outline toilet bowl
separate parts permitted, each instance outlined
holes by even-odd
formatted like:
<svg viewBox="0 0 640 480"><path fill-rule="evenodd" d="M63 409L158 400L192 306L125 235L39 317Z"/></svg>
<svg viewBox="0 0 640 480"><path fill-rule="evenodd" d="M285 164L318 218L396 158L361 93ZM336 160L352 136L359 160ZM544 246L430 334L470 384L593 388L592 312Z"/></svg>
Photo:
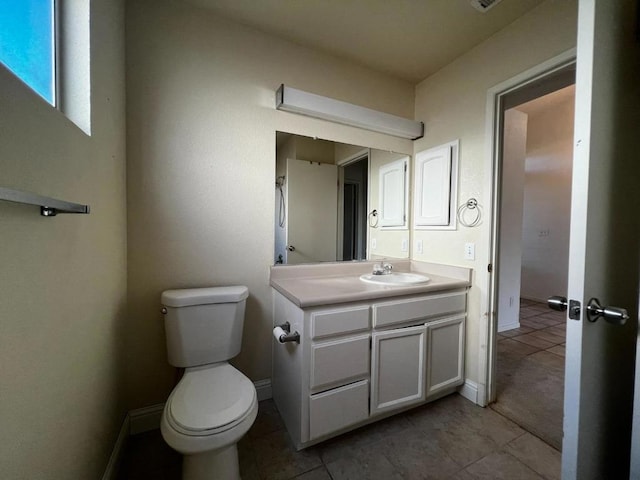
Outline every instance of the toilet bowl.
<svg viewBox="0 0 640 480"><path fill-rule="evenodd" d="M259 408L254 384L238 370L225 361L239 352L244 316L244 306L248 291L245 287L217 287L204 289L172 290L163 292L162 299L169 358L172 365L186 367L184 375L171 393L164 407L161 422L161 434L169 446L183 455L183 480L240 480L239 468L236 444L247 432L255 420Z"/></svg>

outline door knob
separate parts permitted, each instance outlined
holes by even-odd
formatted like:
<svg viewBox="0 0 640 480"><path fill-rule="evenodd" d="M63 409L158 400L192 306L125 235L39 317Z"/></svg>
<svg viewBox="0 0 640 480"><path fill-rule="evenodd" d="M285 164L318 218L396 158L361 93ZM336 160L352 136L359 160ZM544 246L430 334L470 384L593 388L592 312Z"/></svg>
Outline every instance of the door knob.
<svg viewBox="0 0 640 480"><path fill-rule="evenodd" d="M547 301L549 308L554 310L563 312L567 310L568 304L566 297L558 296L550 296Z"/></svg>
<svg viewBox="0 0 640 480"><path fill-rule="evenodd" d="M569 310L569 318L573 320L580 320L581 307L580 302L573 300L567 301L567 298L563 296L552 296L548 298L547 303L550 308L557 311L564 312Z"/></svg>
<svg viewBox="0 0 640 480"><path fill-rule="evenodd" d="M624 308L616 307L602 307L598 299L592 297L587 304L587 318L590 322L594 322L602 317L610 323L618 325L624 325L629 318L628 312Z"/></svg>

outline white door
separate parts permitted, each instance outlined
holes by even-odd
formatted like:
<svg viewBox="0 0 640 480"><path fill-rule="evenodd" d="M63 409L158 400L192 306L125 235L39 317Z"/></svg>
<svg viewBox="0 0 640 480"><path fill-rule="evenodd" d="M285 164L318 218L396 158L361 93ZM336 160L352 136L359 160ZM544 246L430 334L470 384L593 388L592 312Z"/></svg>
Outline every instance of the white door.
<svg viewBox="0 0 640 480"><path fill-rule="evenodd" d="M574 169L573 173L568 298L581 303L581 312L578 320L567 319L567 343L562 479L628 479L629 474L636 338L637 332L640 249L639 243L640 203L638 199L640 160L638 143L640 130L640 37L638 31L638 2L634 0L579 0L577 56ZM616 325L601 318L593 323L587 320L587 304L592 297L598 298L603 305L626 308L631 318L623 325Z"/></svg>
<svg viewBox="0 0 640 480"><path fill-rule="evenodd" d="M298 160L288 158L286 171L287 193L287 256L286 263L294 264L324 261L336 261L337 227L338 172L336 165Z"/></svg>

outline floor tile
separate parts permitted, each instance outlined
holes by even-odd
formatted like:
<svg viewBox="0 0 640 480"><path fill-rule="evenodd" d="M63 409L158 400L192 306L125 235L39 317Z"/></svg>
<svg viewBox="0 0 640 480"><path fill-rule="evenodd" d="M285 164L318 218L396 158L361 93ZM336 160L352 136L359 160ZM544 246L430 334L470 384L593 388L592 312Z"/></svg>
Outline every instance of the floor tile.
<svg viewBox="0 0 640 480"><path fill-rule="evenodd" d="M513 340L541 349L546 349L552 347L554 344L548 341L541 339L537 337L532 333L524 335L515 337L513 337Z"/></svg>
<svg viewBox="0 0 640 480"><path fill-rule="evenodd" d="M560 324L562 325L558 325L546 328L545 330L550 332L556 335L566 338L566 324Z"/></svg>
<svg viewBox="0 0 640 480"><path fill-rule="evenodd" d="M259 410L255 421L248 433L249 438L258 438L276 431L286 430L283 422L272 399L259 402Z"/></svg>
<svg viewBox="0 0 640 480"><path fill-rule="evenodd" d="M318 447L322 460L325 464L343 458L348 457L364 448L376 443L384 440L391 435L404 432L412 426L406 414L393 416L344 434L321 443Z"/></svg>
<svg viewBox="0 0 640 480"><path fill-rule="evenodd" d="M418 409L408 417L421 431L423 436L443 451L461 467L468 465L494 451L498 451L505 444L524 433L517 425L489 409L478 407L458 396L451 399L446 405L446 411L440 411L436 409Z"/></svg>
<svg viewBox="0 0 640 480"><path fill-rule="evenodd" d="M274 402L269 400L260 403L258 417L249 433L237 444L242 480L334 480L343 479L366 480L410 480L441 479L466 480L478 478L519 478L510 476L515 470L512 464L499 461L502 454L522 455L522 461L544 473L534 462L537 457L528 458L525 454L538 451L539 445L530 446L521 438L526 434L519 426L490 408L480 408L456 393L438 400L377 422L298 452L294 447L283 424ZM163 441L159 430L130 437L117 480L180 480L182 458ZM503 378L508 370L532 363L557 376L562 359L553 353L539 350L506 337L503 342L506 346L499 358L508 359L509 367L502 368ZM497 472L495 477L482 477L485 465L493 465L497 468L506 468L505 473Z"/></svg>
<svg viewBox="0 0 640 480"><path fill-rule="evenodd" d="M541 329L543 330L538 330L530 333L529 335L532 337L539 338L543 340L547 341L555 345L559 345L565 341L565 337L556 335L548 331L548 329Z"/></svg>
<svg viewBox="0 0 640 480"><path fill-rule="evenodd" d="M419 429L413 429L401 434L397 434L380 443L378 447L401 475L403 479L412 480L441 479L452 475L462 468L451 458L438 440L433 438L432 434L423 431ZM460 448L465 448L461 444Z"/></svg>
<svg viewBox="0 0 640 480"><path fill-rule="evenodd" d="M326 467L331 476L332 480L400 480L403 478L401 474L387 458L384 454L372 454L371 449L365 448L352 450L350 457L343 457L326 464Z"/></svg>
<svg viewBox="0 0 640 480"><path fill-rule="evenodd" d="M501 332L498 334L507 337L512 337L525 334L530 333L534 331L534 329L525 326L521 326L521 327Z"/></svg>
<svg viewBox="0 0 640 480"><path fill-rule="evenodd" d="M471 475L473 479L501 480L538 480L543 478L517 459L508 453L504 452L498 452L485 457L472 465L467 467L465 471Z"/></svg>
<svg viewBox="0 0 640 480"><path fill-rule="evenodd" d="M272 433L251 441L255 455L256 462L262 478L266 480L289 479L314 469L322 465L318 448L312 447L299 451L296 451L286 431L277 431Z"/></svg>
<svg viewBox="0 0 640 480"><path fill-rule="evenodd" d="M535 309L530 307L521 307L520 310L520 319L524 319L539 315L542 313L539 309Z"/></svg>
<svg viewBox="0 0 640 480"><path fill-rule="evenodd" d="M533 470L548 480L559 480L561 476L561 453L531 434L527 433L507 444L504 450L512 455Z"/></svg>
<svg viewBox="0 0 640 480"><path fill-rule="evenodd" d="M498 353L497 372L497 401L489 407L508 418L554 447L560 450L562 441L563 401L564 373L564 358L546 351L539 351L526 356L516 358Z"/></svg>
<svg viewBox="0 0 640 480"><path fill-rule="evenodd" d="M553 353L562 357L566 357L566 347L563 345L557 345L555 346L545 350L552 353Z"/></svg>
<svg viewBox="0 0 640 480"><path fill-rule="evenodd" d="M550 326L536 321L534 319L538 317L533 317L533 319L531 318L520 319L520 325L526 327L536 330L545 328Z"/></svg>
<svg viewBox="0 0 640 480"><path fill-rule="evenodd" d="M513 354L525 356L540 350L541 349L512 339L506 339L503 341L498 343L498 355L503 354Z"/></svg>
<svg viewBox="0 0 640 480"><path fill-rule="evenodd" d="M311 471L295 477L295 480L332 480L325 466L321 467ZM245 480L243 476L241 480Z"/></svg>
<svg viewBox="0 0 640 480"><path fill-rule="evenodd" d="M551 311L540 314L538 318L559 324L566 324L566 313L562 312L556 312Z"/></svg>

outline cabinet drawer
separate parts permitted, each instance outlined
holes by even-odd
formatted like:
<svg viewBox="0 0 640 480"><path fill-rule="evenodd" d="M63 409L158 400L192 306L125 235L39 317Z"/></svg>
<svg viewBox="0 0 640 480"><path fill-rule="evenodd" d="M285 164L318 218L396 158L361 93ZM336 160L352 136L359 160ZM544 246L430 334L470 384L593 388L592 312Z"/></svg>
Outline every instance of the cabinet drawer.
<svg viewBox="0 0 640 480"><path fill-rule="evenodd" d="M311 360L310 388L316 390L350 380L361 378L369 375L370 343L369 334L358 337L312 345Z"/></svg>
<svg viewBox="0 0 640 480"><path fill-rule="evenodd" d="M367 379L359 382L318 394L310 396L309 414L310 440L326 435L365 420L368 418L368 407L369 387Z"/></svg>
<svg viewBox="0 0 640 480"><path fill-rule="evenodd" d="M378 328L390 325L425 319L431 317L445 315L464 311L466 307L466 291L446 294L436 295L407 300L398 300L382 303L375 304L373 307L373 322L374 328Z"/></svg>
<svg viewBox="0 0 640 480"><path fill-rule="evenodd" d="M338 334L356 332L370 329L369 312L370 306L366 305L364 306L350 307L338 310L328 311L318 311L311 314L311 337L314 339Z"/></svg>

